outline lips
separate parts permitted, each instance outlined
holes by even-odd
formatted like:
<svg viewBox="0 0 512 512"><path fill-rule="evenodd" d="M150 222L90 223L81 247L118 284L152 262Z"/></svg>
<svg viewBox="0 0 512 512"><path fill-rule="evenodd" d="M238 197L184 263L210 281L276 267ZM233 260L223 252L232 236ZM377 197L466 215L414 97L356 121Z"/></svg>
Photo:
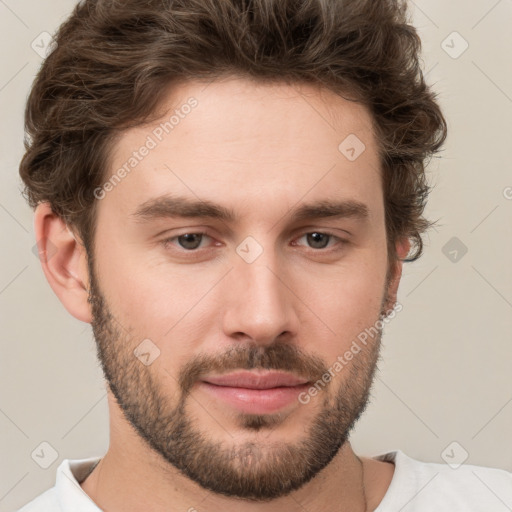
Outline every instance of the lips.
<svg viewBox="0 0 512 512"><path fill-rule="evenodd" d="M228 374L207 376L200 381L199 389L215 400L219 400L243 413L263 415L276 413L286 407L299 407L298 395L306 390L310 384L308 380L286 372L268 371L239 371Z"/></svg>
<svg viewBox="0 0 512 512"><path fill-rule="evenodd" d="M288 387L301 386L308 383L308 380L301 378L289 373L283 372L267 371L263 372L247 371L241 371L223 375L211 376L201 379L205 382L219 386L237 388L243 388L259 390L269 389L283 387Z"/></svg>

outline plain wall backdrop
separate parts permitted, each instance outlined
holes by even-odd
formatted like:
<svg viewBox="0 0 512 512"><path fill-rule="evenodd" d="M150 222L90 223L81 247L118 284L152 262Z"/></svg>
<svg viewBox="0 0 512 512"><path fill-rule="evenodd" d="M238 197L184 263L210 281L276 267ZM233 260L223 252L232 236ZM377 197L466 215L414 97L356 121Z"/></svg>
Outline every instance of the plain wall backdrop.
<svg viewBox="0 0 512 512"><path fill-rule="evenodd" d="M434 187L425 215L440 222L426 237L425 254L419 261L405 264L398 299L403 308L384 330L382 357L369 406L351 438L355 451L361 455L375 455L398 448L421 461L442 462L450 457L466 463L512 470L512 380L511 376L512 342L512 171L510 152L512 145L512 0L411 1L412 19L423 41L423 70L436 92L448 122L449 136L440 158L434 158L427 169ZM69 0L0 0L0 103L1 107L0 150L1 173L0 200L1 252L0 281L1 342L0 371L0 512L12 511L54 484L55 470L64 458L85 458L104 454L108 446L108 413L105 387L90 326L70 316L56 297L45 279L34 247L33 214L22 197L18 166L23 153L23 112L29 89L39 68L47 39L70 13L76 2ZM46 470L31 456L46 441L57 453L57 457Z"/></svg>

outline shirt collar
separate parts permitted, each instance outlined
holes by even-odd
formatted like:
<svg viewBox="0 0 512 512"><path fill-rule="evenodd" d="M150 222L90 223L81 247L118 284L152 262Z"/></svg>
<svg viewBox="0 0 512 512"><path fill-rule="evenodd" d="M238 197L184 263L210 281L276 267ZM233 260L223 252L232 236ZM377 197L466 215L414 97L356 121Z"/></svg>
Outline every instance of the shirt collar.
<svg viewBox="0 0 512 512"><path fill-rule="evenodd" d="M57 469L56 482L57 499L62 510L65 511L73 510L73 512L101 512L101 510L85 492L79 484L85 479L102 457L72 460L67 459L63 460Z"/></svg>

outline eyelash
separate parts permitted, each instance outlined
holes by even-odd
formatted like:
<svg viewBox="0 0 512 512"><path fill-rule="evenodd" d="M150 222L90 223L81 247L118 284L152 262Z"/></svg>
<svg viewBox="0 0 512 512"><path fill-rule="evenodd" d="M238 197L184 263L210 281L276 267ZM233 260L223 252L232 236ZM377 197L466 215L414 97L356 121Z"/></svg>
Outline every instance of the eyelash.
<svg viewBox="0 0 512 512"><path fill-rule="evenodd" d="M318 231L309 231L305 232L298 237L300 239L306 235L314 233L328 236L332 239L336 239L341 247L336 248L336 246L330 249L328 248L321 249L309 248L309 250L318 253L331 253L341 249L341 248L349 243L349 242L339 237L333 233L329 231ZM164 239L161 242L165 249L166 248L173 243L172 242L185 235L199 235L214 239L205 232L201 231L199 232L185 232L175 236ZM178 251L183 253L198 254L201 250L200 248L187 250L181 247Z"/></svg>

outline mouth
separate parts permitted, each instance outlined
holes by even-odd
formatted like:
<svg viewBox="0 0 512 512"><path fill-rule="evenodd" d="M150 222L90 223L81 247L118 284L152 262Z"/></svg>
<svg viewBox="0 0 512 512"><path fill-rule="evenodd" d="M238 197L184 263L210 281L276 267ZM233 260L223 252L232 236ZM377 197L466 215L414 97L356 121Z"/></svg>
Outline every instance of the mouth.
<svg viewBox="0 0 512 512"><path fill-rule="evenodd" d="M267 414L274 413L294 403L299 404L298 396L308 388L310 384L309 380L284 372L269 372L242 371L229 374L204 377L200 384L201 388L212 397L243 412L251 414Z"/></svg>
<svg viewBox="0 0 512 512"><path fill-rule="evenodd" d="M292 387L307 384L308 380L299 377L289 373L281 372L269 372L240 371L229 374L205 377L202 381L215 385L229 387L253 389L270 389L280 387Z"/></svg>

